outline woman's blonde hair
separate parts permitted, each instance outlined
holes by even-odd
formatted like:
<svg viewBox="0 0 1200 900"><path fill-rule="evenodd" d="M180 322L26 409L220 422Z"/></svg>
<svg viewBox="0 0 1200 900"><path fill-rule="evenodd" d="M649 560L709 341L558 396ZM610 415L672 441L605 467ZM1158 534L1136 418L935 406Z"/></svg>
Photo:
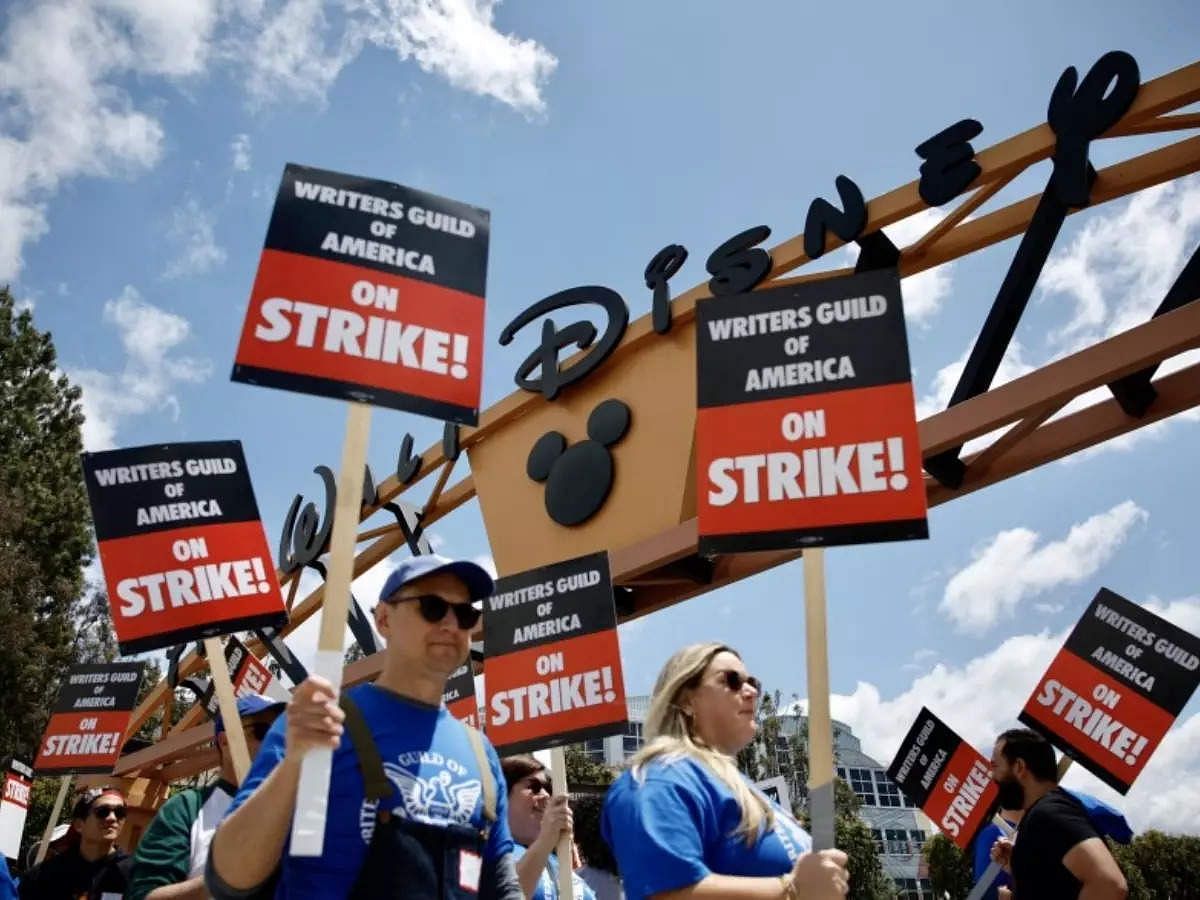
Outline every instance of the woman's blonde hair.
<svg viewBox="0 0 1200 900"><path fill-rule="evenodd" d="M659 758L664 762L689 757L703 764L732 792L741 812L741 818L734 834L742 836L748 845L753 845L764 826L769 831L774 825L774 814L766 800L752 790L740 773L733 758L706 743L694 730L691 716L685 713L679 702L681 693L697 686L715 656L722 652L729 652L740 658L740 654L728 646L716 642L690 645L678 651L668 659L657 679L644 726L647 742L633 757L631 763L633 777L639 781L644 779L646 765Z"/></svg>

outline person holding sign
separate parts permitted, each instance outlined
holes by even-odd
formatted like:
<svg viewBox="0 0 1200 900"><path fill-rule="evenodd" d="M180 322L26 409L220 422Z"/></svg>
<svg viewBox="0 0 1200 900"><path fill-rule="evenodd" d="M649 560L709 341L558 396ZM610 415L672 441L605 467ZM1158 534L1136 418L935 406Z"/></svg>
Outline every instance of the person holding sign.
<svg viewBox="0 0 1200 900"><path fill-rule="evenodd" d="M558 876L559 862L554 853L563 832L571 833L573 829L572 813L566 796L552 797L550 775L545 766L531 755L522 754L503 758L502 769L508 789L508 820L515 843L516 872L527 900L558 900ZM572 883L575 900L595 900L595 894L578 875L572 872Z"/></svg>
<svg viewBox="0 0 1200 900"><path fill-rule="evenodd" d="M999 788L1001 808L1024 810L1015 841L1004 838L995 842L991 856L1012 875L1016 897L1020 900L1068 900L1081 897L1090 900L1123 900L1129 892L1122 872L1091 821L1082 802L1058 786L1058 772L1053 747L1041 735L1027 728L1007 730L998 737L992 755L992 776Z"/></svg>
<svg viewBox="0 0 1200 900"><path fill-rule="evenodd" d="M205 787L188 789L172 796L158 812L139 843L135 855L126 900L205 900L209 895L204 885L203 872L213 834L231 804L237 789L237 778L224 722L218 712L215 724L215 742L220 760L220 779ZM248 694L237 699L237 710L250 757L254 757L274 721L286 704L258 694Z"/></svg>
<svg viewBox="0 0 1200 900"><path fill-rule="evenodd" d="M602 831L617 860L627 898L782 898L820 900L844 896L848 891L847 856L839 850L811 851L811 837L787 812L771 804L736 768L735 755L753 739L757 726L755 715L760 686L734 650L717 642L687 646L670 658L657 679L645 725L647 742L608 793L602 815Z"/></svg>
<svg viewBox="0 0 1200 900"><path fill-rule="evenodd" d="M127 813L125 795L118 788L106 787L88 790L77 800L72 812L72 828L73 843L61 854L45 861L27 872L20 880L19 893L20 900L57 900L72 899L101 900L123 896L126 887L131 857L115 845Z"/></svg>
<svg viewBox="0 0 1200 900"><path fill-rule="evenodd" d="M484 898L523 899L514 866L503 779L495 750L476 730L454 718L441 703L448 677L467 660L471 632L482 615L476 602L493 593L492 577L474 563L425 554L402 561L386 580L374 611L375 625L387 644L378 681L344 691L340 708L330 683L313 675L296 688L286 710L268 734L227 816L214 835L205 874L206 886L217 899L269 895L281 898ZM320 746L334 749L323 854L313 857L285 856L303 757Z"/></svg>

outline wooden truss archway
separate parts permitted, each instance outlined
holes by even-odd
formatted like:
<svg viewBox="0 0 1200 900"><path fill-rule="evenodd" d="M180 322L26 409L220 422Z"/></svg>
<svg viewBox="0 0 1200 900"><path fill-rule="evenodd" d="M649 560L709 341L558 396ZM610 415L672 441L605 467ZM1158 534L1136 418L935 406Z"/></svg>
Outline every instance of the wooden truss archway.
<svg viewBox="0 0 1200 900"><path fill-rule="evenodd" d="M929 505L944 503L1200 405L1200 363L1152 380L1154 369L1166 359L1200 347L1200 248L1175 286L1173 299L1149 321L920 421L922 456L927 461L974 439L998 433L985 448L964 458L958 485L925 477ZM710 559L699 556L693 495L674 524L632 544L609 546L614 583L624 589L618 607L622 620L638 617L799 557L800 551L737 554ZM1025 170L1053 156L1057 137L1044 123L975 155L981 172L951 214L900 253L900 275L910 276L1021 234L1028 227L1041 197L1037 194L984 213L984 205ZM164 712L164 735L154 746L122 757L115 774L174 780L215 766L211 726L195 708L173 726L170 720L172 692L164 679L134 712L130 734L161 708ZM1200 100L1200 62L1142 84L1130 109L1099 139L1200 129L1200 113L1177 112ZM1098 172L1090 194L1092 207L1200 170L1200 135L1122 161ZM413 485L432 476L433 487L420 509L426 527L477 497L475 480L470 474L447 487L455 463L447 459L440 444L423 452L417 477L404 486L393 476L377 486L380 505L412 491ZM478 428L462 430L461 443L466 452L548 405L541 396L517 391L483 413ZM865 235L892 225L926 209L914 181L868 202ZM848 274L849 270L790 275L809 261L801 234L770 248L773 268L759 289ZM400 525L387 525L362 532L353 575L360 575L406 544ZM288 594L290 618L284 637L322 608L323 586L298 600L299 572L280 575ZM647 314L631 324L605 368L619 367L658 337ZM671 306L676 327L691 325L697 300L709 295L705 284L677 296ZM1096 388L1121 383L1127 388L1092 406L1055 418L1072 400ZM349 665L344 676L347 685L374 678L381 663L378 654ZM180 679L208 667L194 652L179 661ZM260 657L266 650L258 641L247 642ZM828 234L827 250L844 243ZM382 506L363 509L364 521Z"/></svg>

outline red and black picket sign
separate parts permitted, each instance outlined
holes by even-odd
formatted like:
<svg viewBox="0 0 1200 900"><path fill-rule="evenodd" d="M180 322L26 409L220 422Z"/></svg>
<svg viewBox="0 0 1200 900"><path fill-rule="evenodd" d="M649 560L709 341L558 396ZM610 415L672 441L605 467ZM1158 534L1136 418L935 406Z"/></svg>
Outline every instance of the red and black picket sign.
<svg viewBox="0 0 1200 900"><path fill-rule="evenodd" d="M926 503L899 278L895 270L883 270L702 301L697 304L698 411L696 428L699 546L701 553L723 553L927 538Z"/></svg>
<svg viewBox="0 0 1200 900"><path fill-rule="evenodd" d="M916 805L961 849L967 848L998 807L998 790L991 778L990 762L925 707L920 713L901 744L887 774Z"/></svg>
<svg viewBox="0 0 1200 900"><path fill-rule="evenodd" d="M485 290L490 218L485 210L392 183L288 164L277 196L237 351L232 380L388 407L476 426L481 396Z"/></svg>
<svg viewBox="0 0 1200 900"><path fill-rule="evenodd" d="M235 637L231 636L225 642L224 655L235 697L239 697L250 694L269 695L274 677L266 666L243 644ZM214 685L210 682L201 702L210 718L218 714L218 700Z"/></svg>
<svg viewBox="0 0 1200 900"><path fill-rule="evenodd" d="M1038 683L1020 715L1020 721L1044 734L1049 740L1115 790L1126 793L1200 683L1200 639L1108 589L1100 590Z"/></svg>
<svg viewBox="0 0 1200 900"><path fill-rule="evenodd" d="M287 614L264 533L241 445L237 440L157 445L85 454L82 461L114 627L122 656L227 633L286 624Z"/></svg>
<svg viewBox="0 0 1200 900"><path fill-rule="evenodd" d="M136 703L143 667L142 662L114 662L116 663L79 665L71 668L64 679L34 762L34 771L40 774L93 773L110 773L120 754L126 730Z"/></svg>
<svg viewBox="0 0 1200 900"><path fill-rule="evenodd" d="M484 673L487 696L487 733L491 741L504 755L563 745L621 732L626 726L627 714L614 600L607 553L601 552L498 579L495 594L484 602Z"/></svg>
<svg viewBox="0 0 1200 900"><path fill-rule="evenodd" d="M481 727L475 689L474 674L470 660L455 671L447 681L443 695L443 702L452 716L476 728Z"/></svg>
<svg viewBox="0 0 1200 900"><path fill-rule="evenodd" d="M12 757L3 770L3 787L0 793L0 854L11 859L18 859L21 841L31 799L33 771L25 762Z"/></svg>

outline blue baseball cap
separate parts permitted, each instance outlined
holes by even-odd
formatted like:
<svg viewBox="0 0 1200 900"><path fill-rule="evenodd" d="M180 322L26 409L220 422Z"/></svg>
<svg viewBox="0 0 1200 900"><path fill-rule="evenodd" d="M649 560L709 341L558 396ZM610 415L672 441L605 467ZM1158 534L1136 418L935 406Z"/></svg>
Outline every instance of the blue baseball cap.
<svg viewBox="0 0 1200 900"><path fill-rule="evenodd" d="M494 591L494 581L488 572L476 563L466 560L454 560L434 554L409 557L402 560L396 569L387 577L379 596L379 602L383 602L404 586L416 580L441 573L448 573L460 579L466 585L471 601L479 600L492 595Z"/></svg>
<svg viewBox="0 0 1200 900"><path fill-rule="evenodd" d="M239 718L244 719L262 712L272 710L282 711L286 706L286 701L282 701L258 694L247 694L237 698L236 705ZM220 734L225 730L224 723L219 710L215 718L215 734Z"/></svg>

